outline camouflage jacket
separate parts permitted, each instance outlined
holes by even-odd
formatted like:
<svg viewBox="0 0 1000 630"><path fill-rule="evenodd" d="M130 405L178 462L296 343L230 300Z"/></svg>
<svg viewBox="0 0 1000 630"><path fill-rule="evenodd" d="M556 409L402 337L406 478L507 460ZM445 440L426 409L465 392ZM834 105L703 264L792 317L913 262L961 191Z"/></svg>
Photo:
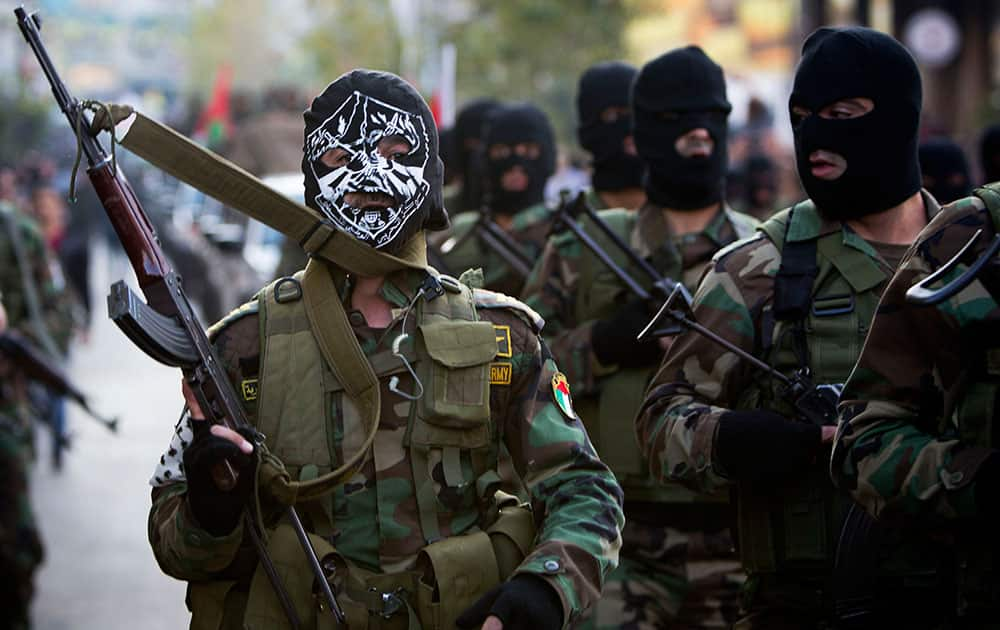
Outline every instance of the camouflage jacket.
<svg viewBox="0 0 1000 630"><path fill-rule="evenodd" d="M14 628L28 627L28 610L33 591L33 574L43 559L43 548L30 502L28 475L30 463L30 425L26 421L22 406L16 400L23 398L22 385L10 377L0 380L0 570L4 573L6 586L0 600L3 605L5 623Z"/></svg>
<svg viewBox="0 0 1000 630"><path fill-rule="evenodd" d="M964 290L935 306L918 306L905 301L906 290L950 260L978 229L984 231L960 268L943 279L952 280L980 255L997 231L983 202L974 196L951 203L924 229L886 289L861 356L840 400L841 421L833 453L831 470L834 481L879 519L931 523L977 516L974 495L976 472L992 450L990 421L995 418L993 393L987 383L996 380L1000 313L997 303L998 269L995 260Z"/></svg>
<svg viewBox="0 0 1000 630"><path fill-rule="evenodd" d="M701 492L717 492L731 483L714 459L714 447L719 417L729 409L771 407L791 416L793 409L781 406L776 392L778 384L731 352L691 330L676 337L650 387L636 420L636 438L647 456L652 475L660 479L678 481ZM693 300L694 319L740 348L773 365L785 323L775 323L773 315L774 279L782 260L778 246L763 233L718 251ZM826 221L813 213L810 225L799 226L811 235L842 234L842 245L862 257L880 280L870 282L866 291L877 297L884 288L893 270L879 257L873 246L840 222ZM823 375L836 380L818 382L843 382L859 351L867 323L858 321L854 339L833 340L840 344L837 374ZM923 195L929 218L940 210L932 197ZM787 217L788 209L776 217ZM790 372L796 365L782 367Z"/></svg>
<svg viewBox="0 0 1000 630"><path fill-rule="evenodd" d="M0 201L0 291L8 316L8 326L22 333L52 354L65 354L74 328L74 304L72 296L66 287L58 261L48 249L36 223L6 203ZM39 311L37 319L33 319L30 300L30 292L37 296Z"/></svg>
<svg viewBox="0 0 1000 630"><path fill-rule="evenodd" d="M627 287L586 248L573 233L566 231L550 238L522 293L522 299L546 320L545 337L556 359L579 393L594 395L598 394L600 378L616 371L616 366L602 366L591 350L591 330L596 320L613 315L617 307L630 298ZM601 210L600 215L619 236L666 277L680 280L692 293L714 253L725 245L752 234L757 221L724 207L700 234L672 235L661 208L647 204L635 212L619 209ZM648 290L653 281L592 225L584 219L583 226L625 271Z"/></svg>
<svg viewBox="0 0 1000 630"><path fill-rule="evenodd" d="M441 260L447 268L447 273L457 276L469 269L482 268L485 276L483 288L509 295L519 295L526 280L507 265L503 259L474 234L469 234L480 217L478 210L459 214L453 217L450 230L430 235L429 245L441 251ZM509 235L532 261L540 256L550 232L553 214L543 203L525 209L514 215Z"/></svg>
<svg viewBox="0 0 1000 630"><path fill-rule="evenodd" d="M499 375L489 389L493 439L507 447L513 465L529 492L538 531L534 549L516 571L541 576L559 592L567 624L599 596L605 575L616 566L623 522L621 489L595 452L567 397L556 393L558 369L521 306L512 307L509 297L477 290L478 317L506 332L497 356L508 357L510 373ZM402 446L411 404L389 390L386 377L381 378L383 410L375 443L359 472L329 498L335 528L329 542L353 564L373 572L395 572L413 569L419 550L426 545L418 512L411 451ZM162 570L181 580L210 580L226 573L243 541L242 525L228 536L213 539L194 522L184 499L186 489L180 457L192 434L182 421L154 476L149 529L150 542ZM235 386L255 378L259 370L260 324L254 303L249 303L215 328L214 345ZM445 482L446 470L439 455L429 458L430 476L440 509L437 526L444 537L475 531L483 508L474 483L457 487ZM360 312L351 313L352 325L368 357L391 346L401 319L413 334L416 320L403 318L401 310L410 302L420 279L410 271L388 277L381 294L396 307L394 324L386 331L369 328ZM363 431L356 414L344 414L344 395L336 394L333 401L336 426L330 432L340 462L356 447ZM414 380L404 372L398 389L414 392ZM247 402L248 414L255 423L255 403Z"/></svg>

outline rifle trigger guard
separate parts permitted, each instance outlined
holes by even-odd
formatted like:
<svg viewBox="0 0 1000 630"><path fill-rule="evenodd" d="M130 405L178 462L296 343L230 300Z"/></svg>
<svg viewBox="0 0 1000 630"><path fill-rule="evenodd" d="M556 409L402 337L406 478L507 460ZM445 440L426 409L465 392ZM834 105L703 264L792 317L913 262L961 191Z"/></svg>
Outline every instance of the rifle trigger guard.
<svg viewBox="0 0 1000 630"><path fill-rule="evenodd" d="M906 302L918 305L936 305L951 297L969 285L978 276L981 271L996 255L1000 248L1000 234L995 235L993 239L979 258L975 261L957 278L937 289L931 289L930 286L952 272L961 262L965 255L983 234L980 228L957 253L935 272L912 286L906 291Z"/></svg>

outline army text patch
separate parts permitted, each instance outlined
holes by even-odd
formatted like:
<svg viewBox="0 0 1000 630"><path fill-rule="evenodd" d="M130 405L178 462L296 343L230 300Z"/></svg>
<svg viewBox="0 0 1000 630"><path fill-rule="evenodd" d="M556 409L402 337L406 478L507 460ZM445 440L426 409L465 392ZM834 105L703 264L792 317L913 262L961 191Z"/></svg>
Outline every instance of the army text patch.
<svg viewBox="0 0 1000 630"><path fill-rule="evenodd" d="M512 348L510 327L506 325L498 325L494 324L494 330L498 348L497 357L512 358Z"/></svg>
<svg viewBox="0 0 1000 630"><path fill-rule="evenodd" d="M244 401L253 401L257 399L258 395L258 379L248 379L242 381L241 386L242 394Z"/></svg>
<svg viewBox="0 0 1000 630"><path fill-rule="evenodd" d="M512 364L509 362L498 362L490 364L490 385L510 385L512 374Z"/></svg>

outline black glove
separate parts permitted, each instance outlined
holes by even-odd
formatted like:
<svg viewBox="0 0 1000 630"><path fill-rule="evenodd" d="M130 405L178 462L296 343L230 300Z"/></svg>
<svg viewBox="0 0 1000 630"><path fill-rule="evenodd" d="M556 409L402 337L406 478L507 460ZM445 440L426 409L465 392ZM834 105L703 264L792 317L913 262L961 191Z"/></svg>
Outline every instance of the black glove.
<svg viewBox="0 0 1000 630"><path fill-rule="evenodd" d="M623 367L639 367L654 364L662 358L663 351L656 339L650 339L640 342L636 340L637 335L643 330L652 317L644 301L634 300L621 307L611 318L596 321L592 329L591 344L596 358L604 365L619 365Z"/></svg>
<svg viewBox="0 0 1000 630"><path fill-rule="evenodd" d="M532 575L521 574L495 587L480 598L456 619L456 626L464 629L479 628L488 616L493 615L499 618L506 630L544 630L561 628L563 619L561 600L553 587L540 578Z"/></svg>
<svg viewBox="0 0 1000 630"><path fill-rule="evenodd" d="M749 411L730 411L720 415L714 451L715 459L729 478L748 481L765 481L780 480L802 472L814 461L822 446L822 432L820 427L809 423L792 420L774 412L762 410Z"/></svg>
<svg viewBox="0 0 1000 630"><path fill-rule="evenodd" d="M227 535L235 529L253 486L255 456L246 454L230 441L212 434L207 421L192 421L194 437L183 453L184 472L187 480L187 502L196 521L204 530L217 537ZM237 472L239 477L236 485L229 492L218 488L212 476L213 467L224 460L228 460ZM243 427L238 433L254 444L253 430Z"/></svg>

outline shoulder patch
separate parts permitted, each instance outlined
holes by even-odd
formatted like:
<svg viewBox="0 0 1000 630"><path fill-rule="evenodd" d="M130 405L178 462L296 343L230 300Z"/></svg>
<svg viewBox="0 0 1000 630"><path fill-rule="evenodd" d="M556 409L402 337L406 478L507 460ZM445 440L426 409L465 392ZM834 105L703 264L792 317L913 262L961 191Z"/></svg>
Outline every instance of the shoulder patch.
<svg viewBox="0 0 1000 630"><path fill-rule="evenodd" d="M541 316L529 306L518 300L506 295L482 289L473 289L473 296L476 307L482 309L508 309L514 311L531 326L535 334L540 334L545 322Z"/></svg>
<svg viewBox="0 0 1000 630"><path fill-rule="evenodd" d="M259 304L257 299L253 299L243 304L232 311L207 329L206 333L210 341L212 340L227 327L239 320L248 315L259 313Z"/></svg>

